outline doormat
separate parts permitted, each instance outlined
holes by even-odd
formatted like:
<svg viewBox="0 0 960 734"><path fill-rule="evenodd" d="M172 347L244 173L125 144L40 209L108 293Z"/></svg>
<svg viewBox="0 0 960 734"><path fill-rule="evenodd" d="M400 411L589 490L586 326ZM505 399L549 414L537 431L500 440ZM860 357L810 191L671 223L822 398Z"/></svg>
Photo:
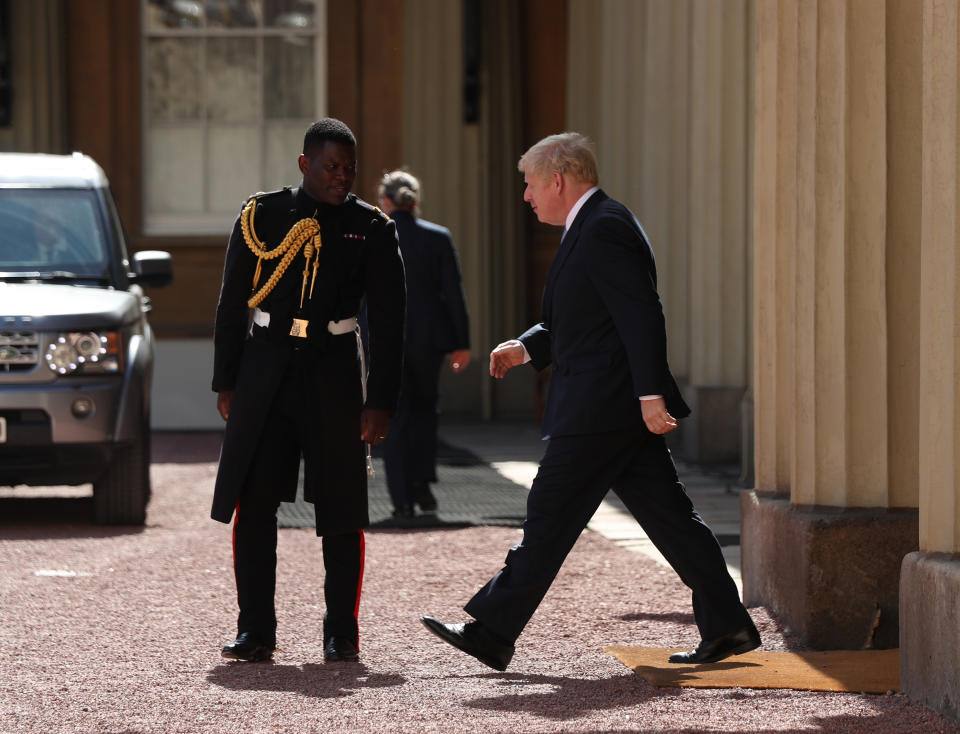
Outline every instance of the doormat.
<svg viewBox="0 0 960 734"><path fill-rule="evenodd" d="M616 646L610 646L603 649L656 687L755 688L876 693L880 694L899 691L899 649L881 650L778 652L754 651L709 664L682 665L668 663L669 656L680 649Z"/></svg>

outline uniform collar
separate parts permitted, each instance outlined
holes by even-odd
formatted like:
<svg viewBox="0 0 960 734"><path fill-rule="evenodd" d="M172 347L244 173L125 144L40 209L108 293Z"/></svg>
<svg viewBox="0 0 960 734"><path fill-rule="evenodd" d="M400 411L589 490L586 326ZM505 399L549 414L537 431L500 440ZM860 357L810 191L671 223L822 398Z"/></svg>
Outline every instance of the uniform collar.
<svg viewBox="0 0 960 734"><path fill-rule="evenodd" d="M319 220L336 216L346 210L348 204L355 200L356 196L352 193L348 194L347 198L343 204L337 206L317 201L306 192L305 188L301 185L297 190L296 199L296 208L298 216L311 218L315 216Z"/></svg>

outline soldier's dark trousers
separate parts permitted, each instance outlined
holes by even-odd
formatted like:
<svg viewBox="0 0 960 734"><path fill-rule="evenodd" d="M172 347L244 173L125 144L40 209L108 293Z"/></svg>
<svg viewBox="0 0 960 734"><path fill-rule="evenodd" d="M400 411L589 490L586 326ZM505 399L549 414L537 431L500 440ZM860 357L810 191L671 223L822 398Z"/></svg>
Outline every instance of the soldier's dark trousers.
<svg viewBox="0 0 960 734"><path fill-rule="evenodd" d="M388 488L394 508L399 509L411 505L416 499L418 486L437 481L436 469L438 382L444 353L426 348L405 351L401 393L397 410L391 421L387 438L384 444L384 461Z"/></svg>
<svg viewBox="0 0 960 734"><path fill-rule="evenodd" d="M239 607L238 632L252 632L268 642L275 642L276 626L275 597L277 553L277 510L280 502L256 497L246 497L240 501L235 512L233 538L235 572ZM359 646L357 618L362 582L365 547L364 532L359 530L342 534L322 536L322 548L325 572L324 589L326 611L323 624L324 642L332 636L347 637Z"/></svg>

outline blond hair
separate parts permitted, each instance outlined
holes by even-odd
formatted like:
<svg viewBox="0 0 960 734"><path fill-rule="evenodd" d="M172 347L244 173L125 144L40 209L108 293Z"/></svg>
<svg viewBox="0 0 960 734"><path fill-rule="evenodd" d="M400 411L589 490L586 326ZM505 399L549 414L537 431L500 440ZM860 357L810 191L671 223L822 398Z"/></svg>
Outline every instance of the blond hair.
<svg viewBox="0 0 960 734"><path fill-rule="evenodd" d="M575 132L566 132L545 137L527 150L519 160L518 165L519 172L532 174L543 178L551 176L554 172L564 175L570 174L576 180L593 185L598 184L598 175L596 158L591 141L585 136Z"/></svg>

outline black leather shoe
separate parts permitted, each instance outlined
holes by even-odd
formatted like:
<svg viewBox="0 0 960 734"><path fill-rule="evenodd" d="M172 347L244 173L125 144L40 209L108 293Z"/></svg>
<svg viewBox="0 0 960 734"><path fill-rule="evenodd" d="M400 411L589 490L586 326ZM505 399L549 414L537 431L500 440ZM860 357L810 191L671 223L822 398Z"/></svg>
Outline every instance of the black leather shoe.
<svg viewBox="0 0 960 734"><path fill-rule="evenodd" d="M746 653L760 646L761 642L759 633L753 626L712 640L702 640L696 649L688 652L676 653L670 656L669 663L686 664L710 663L719 661L731 656Z"/></svg>
<svg viewBox="0 0 960 734"><path fill-rule="evenodd" d="M437 510L437 501L431 491L428 483L424 483L415 487L415 501L421 512L428 513L435 513Z"/></svg>
<svg viewBox="0 0 960 734"><path fill-rule="evenodd" d="M417 526L417 518L413 509L413 505L407 505L393 510L391 526L399 528L408 528Z"/></svg>
<svg viewBox="0 0 960 734"><path fill-rule="evenodd" d="M242 660L252 662L270 660L276 648L275 642L263 640L251 632L241 632L235 641L222 648L222 657L230 659Z"/></svg>
<svg viewBox="0 0 960 734"><path fill-rule="evenodd" d="M358 651L357 647L353 641L345 637L341 637L333 636L327 640L324 650L324 656L325 662L354 662L358 660Z"/></svg>
<svg viewBox="0 0 960 734"><path fill-rule="evenodd" d="M425 616L420 619L430 631L441 639L498 671L505 671L515 651L514 645L505 644L493 636L494 635L477 621L455 624L445 624L431 617Z"/></svg>

